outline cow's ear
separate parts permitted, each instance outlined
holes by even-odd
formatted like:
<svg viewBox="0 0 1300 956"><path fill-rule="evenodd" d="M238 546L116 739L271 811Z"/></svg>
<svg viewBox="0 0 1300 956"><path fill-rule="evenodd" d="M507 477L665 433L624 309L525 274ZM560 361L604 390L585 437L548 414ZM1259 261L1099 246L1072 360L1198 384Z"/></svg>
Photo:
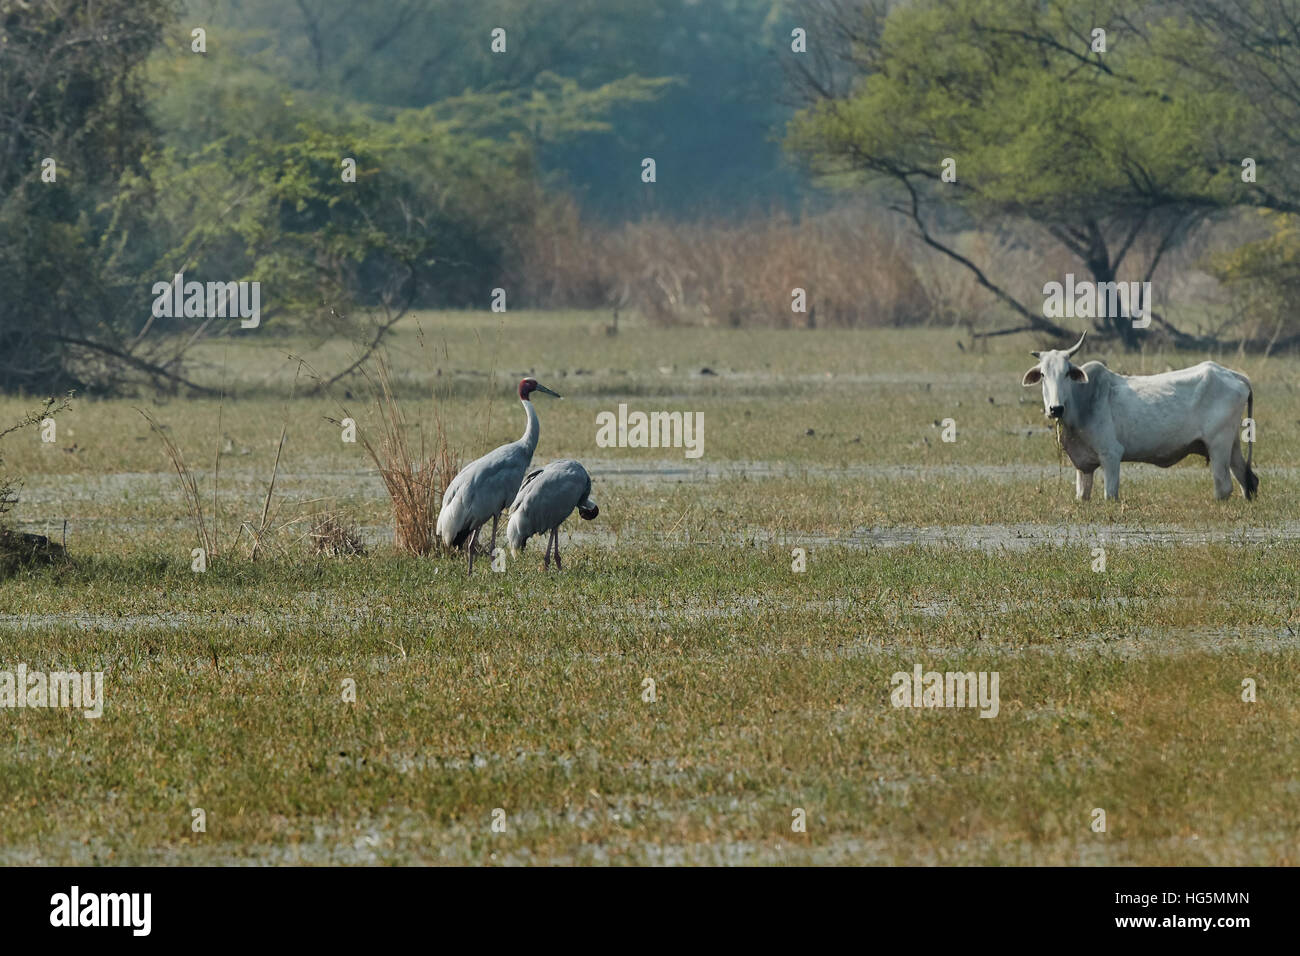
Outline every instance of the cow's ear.
<svg viewBox="0 0 1300 956"><path fill-rule="evenodd" d="M1086 383L1088 382L1087 374L1080 368L1076 366L1070 366L1067 373L1068 377L1075 382Z"/></svg>
<svg viewBox="0 0 1300 956"><path fill-rule="evenodd" d="M1022 380L1022 385L1028 387L1040 382L1042 377L1041 366L1034 366L1026 372Z"/></svg>

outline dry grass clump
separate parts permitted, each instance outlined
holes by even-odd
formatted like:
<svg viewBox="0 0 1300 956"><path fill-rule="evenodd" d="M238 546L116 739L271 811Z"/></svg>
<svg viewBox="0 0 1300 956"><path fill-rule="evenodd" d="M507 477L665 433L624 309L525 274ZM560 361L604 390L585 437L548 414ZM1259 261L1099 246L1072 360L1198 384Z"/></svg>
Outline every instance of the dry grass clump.
<svg viewBox="0 0 1300 956"><path fill-rule="evenodd" d="M434 532L443 492L458 470L458 464L449 444L440 409L436 404L430 428L419 427L419 441L414 446L409 438L412 427L396 397L387 360L381 357L376 360L373 371L365 371L378 415L380 438L374 443L366 431L358 431L359 440L379 471L389 495L397 548L419 556L439 552L444 547Z"/></svg>
<svg viewBox="0 0 1300 956"><path fill-rule="evenodd" d="M146 411L137 407L137 412L145 419L162 443L167 457L178 476L187 510L194 525L197 539L207 559L212 560L228 553L221 543L219 521L221 512L220 481L221 445L217 442L212 480L212 505L210 513L205 511L197 477L187 463L182 450L168 434L169 426L160 423ZM232 536L229 551L233 552L246 532L250 541L249 558L256 561L275 533L295 523L296 519L276 527L271 527L279 514L278 502L273 510L275 486L287 436L287 423L282 429L260 517L256 522L240 521Z"/></svg>
<svg viewBox="0 0 1300 956"><path fill-rule="evenodd" d="M314 552L317 556L334 557L363 556L367 554L367 550L360 536L360 532L356 524L340 514L331 512L321 516L314 525L308 535Z"/></svg>
<svg viewBox="0 0 1300 956"><path fill-rule="evenodd" d="M205 513L196 477L185 461L184 454L168 433L168 427L160 423L147 412L137 408L140 415L144 418L163 445L165 453L178 476L187 510L194 524L197 538L209 559L218 557L218 543L215 528Z"/></svg>

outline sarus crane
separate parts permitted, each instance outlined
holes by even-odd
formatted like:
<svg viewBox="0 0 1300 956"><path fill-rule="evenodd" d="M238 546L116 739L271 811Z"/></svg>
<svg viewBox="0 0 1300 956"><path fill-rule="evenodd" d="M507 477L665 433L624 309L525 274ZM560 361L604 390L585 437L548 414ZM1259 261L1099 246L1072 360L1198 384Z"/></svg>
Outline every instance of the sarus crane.
<svg viewBox="0 0 1300 956"><path fill-rule="evenodd" d="M558 529L576 507L581 518L592 521L600 510L590 495L591 479L584 467L575 460L559 460L529 474L524 480L513 503L506 533L507 542L512 553L521 552L530 536L548 532L548 541L543 565L548 569L553 552L557 570L562 570L558 544Z"/></svg>
<svg viewBox="0 0 1300 956"><path fill-rule="evenodd" d="M493 523L490 554L494 551L499 516L515 499L529 466L539 438L539 419L529 396L535 391L561 399L559 394L530 378L525 378L518 384L518 396L525 409L527 424L523 435L519 440L499 447L465 466L450 483L444 493L435 531L447 547L465 547L468 555L469 573L473 570L475 548L481 528L490 517Z"/></svg>

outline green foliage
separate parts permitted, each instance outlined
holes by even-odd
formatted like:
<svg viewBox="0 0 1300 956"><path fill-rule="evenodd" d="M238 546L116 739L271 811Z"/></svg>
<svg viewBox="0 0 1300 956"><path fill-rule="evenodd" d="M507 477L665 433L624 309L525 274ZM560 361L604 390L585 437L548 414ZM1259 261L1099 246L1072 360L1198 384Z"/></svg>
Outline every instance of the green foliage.
<svg viewBox="0 0 1300 956"><path fill-rule="evenodd" d="M113 389L139 377L160 385L190 384L183 365L186 349L201 335L239 333L239 324L151 316L152 287L181 271L195 281L258 281L263 287L264 317L275 325L293 319L322 337L341 334L369 350L410 305L481 305L505 273L515 240L543 203L537 155L540 148L609 129L609 113L622 106L653 102L671 81L623 75L592 84L537 70L526 83L461 86L436 98L364 99L365 85L346 70L330 79L322 67L308 83L286 58L287 26L271 35L281 13L258 6L244 32L208 21L208 54L191 51L188 25L163 38L176 10L159 3L69 6L63 19L28 16L25 5L5 4L5 51L16 53L16 78L0 86L0 150L20 154L25 166L7 167L0 181L0 284L14 293L0 306L0 386L45 390L73 385ZM347 5L303 3L299 13L347 12L328 36L356 51L371 21ZM39 158L55 154L61 174L57 184L39 183ZM395 19L373 18L390 29L421 4L406 4ZM63 63L61 50L85 46L84 56ZM355 160L356 181L344 180L344 160ZM64 69L49 72L44 56Z"/></svg>
<svg viewBox="0 0 1300 956"><path fill-rule="evenodd" d="M1213 274L1234 292L1243 311L1249 315L1269 321L1279 320L1289 333L1297 331L1292 306L1300 292L1300 217L1290 214L1261 211L1255 214L1262 217L1269 231L1263 238L1250 241L1212 257L1210 267Z"/></svg>
<svg viewBox="0 0 1300 956"><path fill-rule="evenodd" d="M935 205L950 222L957 213L990 228L1009 220L1043 227L1101 281L1113 281L1131 249L1145 250L1147 278L1161 255L1207 214L1241 201L1239 158L1223 145L1242 140L1243 93L1210 85L1181 67L1175 56L1197 36L1196 28L1167 18L1158 6L1069 0L1043 4L1030 0L958 0L954 3L925 2L896 7L884 22L878 46L860 51L861 78L850 96L826 99L802 111L789 126L787 146L836 185L858 187L865 181L886 179L906 187L894 193L908 214ZM956 182L941 181L941 163L954 159ZM1106 30L1104 53L1091 48L1095 28ZM1114 329L1132 337L1126 322Z"/></svg>
<svg viewBox="0 0 1300 956"><path fill-rule="evenodd" d="M922 3L900 8L887 20L877 67L846 102L828 101L802 113L791 126L789 144L825 171L914 172L935 179L943 157L956 157L958 179L950 199L982 214L1010 213L1063 223L1181 200L1223 202L1235 178L1233 166L1205 162L1205 144L1232 134L1233 93L1201 90L1191 97L1156 51L1173 27L1150 22L1147 37L1128 26L1122 16L1131 4L1098 5L1072 0L1045 5L1029 0L962 0L955 4ZM1089 52L1091 27L1108 27L1106 53Z"/></svg>
<svg viewBox="0 0 1300 956"><path fill-rule="evenodd" d="M64 2L37 4L0 0L0 245L0 387L47 394L86 383L109 351L120 351L139 328L130 303L135 293L134 278L120 270L121 251L113 247L102 202L113 195L121 178L139 173L138 158L151 136L139 69L176 11L170 0L109 0L94 4ZM42 162L53 160L54 181L42 181Z"/></svg>
<svg viewBox="0 0 1300 956"><path fill-rule="evenodd" d="M435 115L447 117L456 129L475 132L479 135L518 136L535 145L565 142L578 134L611 131L610 112L621 106L652 102L667 88L677 83L671 78L645 78L633 75L584 90L577 81L544 71L529 90L471 92L439 102L433 109Z"/></svg>
<svg viewBox="0 0 1300 956"><path fill-rule="evenodd" d="M527 103L535 92L552 101L559 84L571 84L593 97L622 91L639 77L677 80L651 100L636 94L610 101L606 118L544 130L545 147L537 156L541 175L577 189L590 212L607 220L640 211L648 200L635 177L641 158L652 154L672 177L673 188L652 197L657 210L697 217L701 202L717 203L718 211L749 210L749 203L795 199L799 183L770 134L788 117L781 60L800 4L773 0L403 0L368 5L363 15L352 0L204 0L190 4L195 21L210 24L241 62L266 70L291 89L330 95L344 101L388 108L416 108L480 94L512 94ZM491 53L491 32L498 27L506 30L507 53Z"/></svg>
<svg viewBox="0 0 1300 956"><path fill-rule="evenodd" d="M466 131L428 111L403 111L386 120L329 108L304 96L289 104L270 94L257 103L262 129L241 130L236 113L229 126L195 150L175 143L147 156L148 175L117 197L117 208L124 219L136 208L152 207L157 223L146 223L157 257L152 273L161 281L184 269L210 277L257 280L263 284L268 321L290 315L319 331L347 332L350 323L337 321L354 308L392 310L414 300L457 304L486 299L489 282L499 270L510 230L528 218L538 199L527 145L515 139L490 139ZM344 159L355 160L355 182L344 181ZM189 92L201 99L202 87Z"/></svg>
<svg viewBox="0 0 1300 956"><path fill-rule="evenodd" d="M186 269L211 277L261 281L270 322L293 317L321 336L340 334L370 342L411 304L460 306L485 303L509 263L515 237L529 225L543 202L536 158L538 148L587 132L607 130L609 113L621 105L652 102L671 81L627 76L592 87L543 71L527 89L469 90L425 106L401 108L358 102L321 79L313 88L287 89L274 71L279 62L272 54L254 57L251 64L220 58L209 61L182 53L155 61L151 74L162 144L146 158L147 174L118 196L115 205L121 223L145 208L155 213L133 227L153 248L156 281ZM356 182L344 182L341 164L346 157L356 162ZM251 35L236 38L236 44L253 44Z"/></svg>

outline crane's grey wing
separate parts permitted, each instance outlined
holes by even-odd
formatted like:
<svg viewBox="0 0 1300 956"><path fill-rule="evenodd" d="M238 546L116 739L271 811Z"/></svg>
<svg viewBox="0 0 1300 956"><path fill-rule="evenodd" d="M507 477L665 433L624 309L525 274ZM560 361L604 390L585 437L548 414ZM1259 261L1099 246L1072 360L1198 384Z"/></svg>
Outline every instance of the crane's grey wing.
<svg viewBox="0 0 1300 956"><path fill-rule="evenodd" d="M537 481L536 504L529 509L536 511L537 530L549 530L562 524L587 495L590 487L590 480L582 466L576 462L565 460L549 464Z"/></svg>
<svg viewBox="0 0 1300 956"><path fill-rule="evenodd" d="M470 495L474 500L473 511L484 520L505 509L513 502L531 460L531 454L517 442L496 449L479 459L466 469L467 474L461 494Z"/></svg>
<svg viewBox="0 0 1300 956"><path fill-rule="evenodd" d="M435 529L436 533L449 547L459 537L464 517L458 499L464 486L466 477L474 463L470 463L458 472L444 490Z"/></svg>
<svg viewBox="0 0 1300 956"><path fill-rule="evenodd" d="M503 510L513 501L532 455L519 441L497 448L466 466L449 485L445 493L436 528L438 534L449 544L460 544L475 529Z"/></svg>
<svg viewBox="0 0 1300 956"><path fill-rule="evenodd" d="M524 549L529 538L549 528L543 528L540 523L541 513L540 498L546 493L546 479L547 469L536 469L525 477L513 502L507 528L506 538L508 547L516 553Z"/></svg>
<svg viewBox="0 0 1300 956"><path fill-rule="evenodd" d="M520 506L522 501L529 486L537 477L543 473L544 469L536 469L525 476L511 506L512 511Z"/></svg>
<svg viewBox="0 0 1300 956"><path fill-rule="evenodd" d="M509 545L516 551L521 550L529 537L558 528L581 503L590 502L590 477L579 463L569 460L560 460L528 475L516 497L507 531Z"/></svg>
<svg viewBox="0 0 1300 956"><path fill-rule="evenodd" d="M577 509L581 518L585 520L592 520L599 515L599 508L591 494L591 480L589 475L581 465L576 465L585 479L585 485L577 504Z"/></svg>
<svg viewBox="0 0 1300 956"><path fill-rule="evenodd" d="M444 507L456 498L464 483L464 479L468 466L459 471L448 484L444 490L442 497L442 503Z"/></svg>

